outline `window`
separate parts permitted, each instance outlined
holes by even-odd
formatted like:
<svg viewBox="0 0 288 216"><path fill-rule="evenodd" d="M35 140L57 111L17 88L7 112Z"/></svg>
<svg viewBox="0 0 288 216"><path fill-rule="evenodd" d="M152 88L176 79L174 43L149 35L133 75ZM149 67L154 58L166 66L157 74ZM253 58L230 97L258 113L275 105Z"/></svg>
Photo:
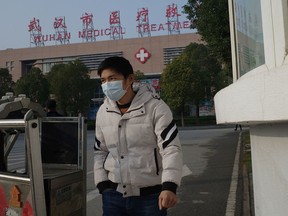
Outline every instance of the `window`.
<svg viewBox="0 0 288 216"><path fill-rule="evenodd" d="M49 62L51 63L43 63L43 73L46 74L50 72L52 67L56 64L52 62L53 63Z"/></svg>
<svg viewBox="0 0 288 216"><path fill-rule="evenodd" d="M234 13L236 38L237 50L237 58L239 75L241 76L251 70L265 63L264 50L263 31L262 27L261 4L260 0L234 0Z"/></svg>
<svg viewBox="0 0 288 216"><path fill-rule="evenodd" d="M44 59L42 60L43 68L42 70L44 74L46 74L50 72L52 68L55 64L66 64L75 60L77 58L75 57L64 57L62 58L58 58Z"/></svg>
<svg viewBox="0 0 288 216"><path fill-rule="evenodd" d="M81 62L84 63L87 68L91 70L97 70L97 69L99 65L105 58L115 56L123 56L123 52L112 52L108 53L100 53L87 55L83 55L78 57Z"/></svg>
<svg viewBox="0 0 288 216"><path fill-rule="evenodd" d="M183 52L185 48L186 47L175 47L171 48L165 48L163 49L164 57L164 64L166 65L170 63L175 58L181 55Z"/></svg>
<svg viewBox="0 0 288 216"><path fill-rule="evenodd" d="M10 61L6 62L6 67L10 72L14 70L14 61Z"/></svg>

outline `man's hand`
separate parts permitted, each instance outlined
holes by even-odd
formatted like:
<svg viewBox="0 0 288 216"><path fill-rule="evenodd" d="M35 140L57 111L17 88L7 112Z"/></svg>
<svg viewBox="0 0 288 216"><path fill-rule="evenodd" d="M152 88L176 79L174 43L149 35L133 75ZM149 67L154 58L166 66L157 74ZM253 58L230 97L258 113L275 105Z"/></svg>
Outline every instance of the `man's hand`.
<svg viewBox="0 0 288 216"><path fill-rule="evenodd" d="M164 208L170 208L174 206L177 202L177 199L176 194L175 194L172 192L168 190L165 190L160 193L159 200L158 205L159 203L159 208L160 210Z"/></svg>

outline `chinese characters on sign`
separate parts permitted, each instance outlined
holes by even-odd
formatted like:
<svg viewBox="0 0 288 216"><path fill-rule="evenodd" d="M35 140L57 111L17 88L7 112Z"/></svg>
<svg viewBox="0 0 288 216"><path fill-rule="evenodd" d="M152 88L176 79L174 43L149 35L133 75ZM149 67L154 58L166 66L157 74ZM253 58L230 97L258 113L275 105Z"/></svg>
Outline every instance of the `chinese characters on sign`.
<svg viewBox="0 0 288 216"><path fill-rule="evenodd" d="M79 32L79 39L80 37L87 42L92 42L96 40L96 36L92 34L94 33L93 17L93 14L91 13L86 13L79 18L82 20L82 32Z"/></svg>
<svg viewBox="0 0 288 216"><path fill-rule="evenodd" d="M148 20L148 10L147 8L144 8L140 9L137 13L136 21L142 20L140 21L147 22Z"/></svg>
<svg viewBox="0 0 288 216"><path fill-rule="evenodd" d="M85 26L87 27L85 28L89 28L89 27L92 23L93 14L84 13L86 14L82 15L82 17L80 17L80 18Z"/></svg>
<svg viewBox="0 0 288 216"><path fill-rule="evenodd" d="M29 30L28 30L29 32L34 31L42 32L41 31L41 27L39 21L39 19L37 19L34 17L30 22L30 24L28 26Z"/></svg>
<svg viewBox="0 0 288 216"><path fill-rule="evenodd" d="M120 24L120 12L118 11L112 11L110 14L109 21L110 25L113 24Z"/></svg>
<svg viewBox="0 0 288 216"><path fill-rule="evenodd" d="M111 28L111 27L103 29L94 29L92 17L93 19L93 16L94 15L85 13L85 15L80 18L83 22L85 26L83 26L83 30L78 32L78 37L81 38L95 38L101 36L108 36L116 34L125 34L124 29L120 28ZM116 13L114 13L113 18L117 17L120 19ZM112 21L114 22L118 21L116 20L118 19L114 20ZM110 19L111 21L111 17L110 15Z"/></svg>
<svg viewBox="0 0 288 216"><path fill-rule="evenodd" d="M177 6L174 4L170 5L169 4L166 10L166 17L174 17L181 16L181 14L178 14Z"/></svg>
<svg viewBox="0 0 288 216"><path fill-rule="evenodd" d="M55 37L54 41L55 40L57 44L57 40L58 41L62 44L69 44L69 39L71 38L71 34L67 32L67 27L65 21L65 17L56 17L54 23L53 28L54 26L55 32Z"/></svg>
<svg viewBox="0 0 288 216"><path fill-rule="evenodd" d="M149 21L148 14L149 12L147 8L140 8L142 9L138 9L136 20L137 22L138 20L137 32L138 30L138 35L141 37L147 36L150 37L151 35L151 33L149 27L150 26Z"/></svg>
<svg viewBox="0 0 288 216"><path fill-rule="evenodd" d="M54 29L65 28L66 28L66 24L64 23L64 19L61 17L56 17L54 23Z"/></svg>
<svg viewBox="0 0 288 216"><path fill-rule="evenodd" d="M28 26L28 30L30 33L30 41L31 43L36 45L37 46L44 46L44 42L51 41L59 41L62 43L68 43L70 38L71 38L71 34L67 32L67 28L65 23L65 19L66 18L62 17L57 18L56 16L54 23L53 22L53 27L55 30L55 34L43 35L42 34L42 29L40 25L39 19L33 18Z"/></svg>
<svg viewBox="0 0 288 216"><path fill-rule="evenodd" d="M34 17L30 22L30 24L28 26L28 30L30 33L30 44L35 44L35 46L44 46L44 43L42 39L42 29L40 25L39 19L37 19Z"/></svg>
<svg viewBox="0 0 288 216"><path fill-rule="evenodd" d="M168 26L168 33L169 35L174 34L180 34L180 30L181 24L180 26L178 17L182 15L178 14L178 10L177 5L173 4L172 5L168 5L166 11L166 15Z"/></svg>
<svg viewBox="0 0 288 216"><path fill-rule="evenodd" d="M148 12L149 12L147 8L143 8L138 10L136 18L136 22L138 20L137 31L141 37L142 36L146 33L149 32L149 34L154 31L163 31L167 30L171 32L176 31L180 32L181 29L189 29L191 25L191 21L185 20L187 21L179 22L178 17L182 15L180 14L179 14L177 9L177 5L173 4L172 5L168 5L166 11L166 18L168 18L167 22L166 23L154 24L149 24Z"/></svg>
<svg viewBox="0 0 288 216"><path fill-rule="evenodd" d="M136 30L140 36L146 35L151 36L150 32L169 31L180 31L180 29L190 29L191 21L187 20L182 21L178 21L178 17L182 16L178 12L176 4L172 4L167 6L166 11L163 11L167 21L162 23L149 23L149 12L148 8L143 7L138 10L136 16ZM106 36L110 36L110 39L122 39L124 34L126 34L125 28L122 28L120 20L120 11L111 11L109 15L109 22L110 26L105 28L94 28L93 21L93 13L85 13L79 18L82 22L82 30L78 31L78 38L86 39L87 41L91 39L93 42L98 37ZM33 18L28 26L28 30L30 33L30 42L38 46L44 45L44 42L52 41L64 43L69 43L69 39L71 39L71 33L67 31L67 26L65 22L65 17L56 17L53 24L55 34L50 34L42 35L42 29L39 22L39 19ZM173 21L169 21L173 19Z"/></svg>
<svg viewBox="0 0 288 216"><path fill-rule="evenodd" d="M121 25L120 20L120 11L113 11L111 12L110 13L109 21L110 25L110 39L116 40L117 39L123 39L123 36L124 32Z"/></svg>

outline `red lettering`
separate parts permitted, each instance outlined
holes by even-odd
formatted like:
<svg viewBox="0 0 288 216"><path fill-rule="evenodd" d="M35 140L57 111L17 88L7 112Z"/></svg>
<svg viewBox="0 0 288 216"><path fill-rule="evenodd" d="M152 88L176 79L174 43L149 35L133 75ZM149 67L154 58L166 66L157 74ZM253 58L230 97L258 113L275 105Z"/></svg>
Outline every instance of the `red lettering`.
<svg viewBox="0 0 288 216"><path fill-rule="evenodd" d="M157 25L155 24L151 24L151 31L157 31L156 27L157 29Z"/></svg>
<svg viewBox="0 0 288 216"><path fill-rule="evenodd" d="M169 22L166 23L166 24L168 27L169 30L171 27L170 25L172 24Z"/></svg>
<svg viewBox="0 0 288 216"><path fill-rule="evenodd" d="M88 38L92 38L92 30L88 30L87 32L87 36Z"/></svg>
<svg viewBox="0 0 288 216"><path fill-rule="evenodd" d="M43 35L42 37L42 41L44 41L44 42L48 41L49 38L48 35Z"/></svg>
<svg viewBox="0 0 288 216"><path fill-rule="evenodd" d="M62 28L66 28L66 24L65 26L63 18L59 17L56 17L55 20L54 24L54 28L57 29L61 27Z"/></svg>
<svg viewBox="0 0 288 216"><path fill-rule="evenodd" d="M136 22L137 21L139 21L140 20L144 22L147 22L148 18L148 9L147 8L143 8L137 12Z"/></svg>
<svg viewBox="0 0 288 216"><path fill-rule="evenodd" d="M55 34L50 35L52 34L50 34L49 37L49 41L55 40Z"/></svg>
<svg viewBox="0 0 288 216"><path fill-rule="evenodd" d="M175 24L174 22L173 29L177 29L178 30L182 28L181 23L180 22L176 22Z"/></svg>
<svg viewBox="0 0 288 216"><path fill-rule="evenodd" d="M41 42L41 36L34 36L34 43Z"/></svg>
<svg viewBox="0 0 288 216"><path fill-rule="evenodd" d="M94 30L94 37L100 36L99 35L99 30Z"/></svg>
<svg viewBox="0 0 288 216"><path fill-rule="evenodd" d="M110 35L111 33L111 29L110 28L106 28L105 31L105 35Z"/></svg>
<svg viewBox="0 0 288 216"><path fill-rule="evenodd" d="M171 30L171 29L176 30L176 29L178 30L184 28L190 28L191 24L192 26L192 21L174 22L171 23L169 20L168 22L164 24L160 23L159 25L155 24L151 24L150 26L147 24L137 25L136 28L138 33L140 33L142 27L143 32L152 31L165 31L166 27ZM125 34L125 32L121 32L123 34ZM122 27L121 30L122 31Z"/></svg>
<svg viewBox="0 0 288 216"><path fill-rule="evenodd" d="M79 19L82 19L83 24L85 24L87 29L88 27L92 22L93 14L85 13L85 15L84 15Z"/></svg>
<svg viewBox="0 0 288 216"><path fill-rule="evenodd" d="M83 31L81 32L80 30L78 33L78 38L85 38L85 32Z"/></svg>
<svg viewBox="0 0 288 216"><path fill-rule="evenodd" d="M163 24L159 24L158 29L158 31L163 30L164 31L165 30Z"/></svg>
<svg viewBox="0 0 288 216"><path fill-rule="evenodd" d="M140 30L141 26L139 25L137 26L136 26L138 34L139 33L142 31Z"/></svg>
<svg viewBox="0 0 288 216"><path fill-rule="evenodd" d="M69 32L68 34L67 31L64 35L65 40L66 39L70 39L71 37L71 33Z"/></svg>
<svg viewBox="0 0 288 216"><path fill-rule="evenodd" d="M147 24L143 24L143 31L145 32L149 31L149 25Z"/></svg>
<svg viewBox="0 0 288 216"><path fill-rule="evenodd" d="M166 17L177 17L182 15L178 14L177 5L176 5L173 3L172 5L168 5L168 8L166 10Z"/></svg>
<svg viewBox="0 0 288 216"><path fill-rule="evenodd" d="M117 28L114 28L112 34L112 35L117 34L119 34L119 32Z"/></svg>
<svg viewBox="0 0 288 216"><path fill-rule="evenodd" d="M41 31L41 27L39 23L39 19L37 19L33 18L32 22L31 20L29 26L28 25L29 28L29 32L35 30L39 31L40 33Z"/></svg>
<svg viewBox="0 0 288 216"><path fill-rule="evenodd" d="M185 28L189 28L190 26L189 25L189 21L185 21L184 20L183 25L184 30Z"/></svg>
<svg viewBox="0 0 288 216"><path fill-rule="evenodd" d="M63 39L62 34L58 34L57 37L56 41L57 40L62 40ZM54 37L54 39L55 39L55 38Z"/></svg>
<svg viewBox="0 0 288 216"><path fill-rule="evenodd" d="M113 24L120 24L120 12L118 11L112 11L110 14L110 25Z"/></svg>

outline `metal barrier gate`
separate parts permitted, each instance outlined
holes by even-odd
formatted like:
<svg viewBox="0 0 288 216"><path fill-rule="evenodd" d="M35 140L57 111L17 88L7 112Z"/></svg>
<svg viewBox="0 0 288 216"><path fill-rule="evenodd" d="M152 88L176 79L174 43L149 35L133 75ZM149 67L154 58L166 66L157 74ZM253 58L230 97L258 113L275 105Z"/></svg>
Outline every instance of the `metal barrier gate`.
<svg viewBox="0 0 288 216"><path fill-rule="evenodd" d="M0 216L12 215L31 216L86 216L86 210L86 122L84 117L43 117L45 113L42 107L38 104L29 102L27 98L8 100L0 100ZM9 156L17 140L23 132L25 137L24 143L25 145L24 160L20 167L15 170L9 167ZM23 118L13 118L23 115Z"/></svg>

